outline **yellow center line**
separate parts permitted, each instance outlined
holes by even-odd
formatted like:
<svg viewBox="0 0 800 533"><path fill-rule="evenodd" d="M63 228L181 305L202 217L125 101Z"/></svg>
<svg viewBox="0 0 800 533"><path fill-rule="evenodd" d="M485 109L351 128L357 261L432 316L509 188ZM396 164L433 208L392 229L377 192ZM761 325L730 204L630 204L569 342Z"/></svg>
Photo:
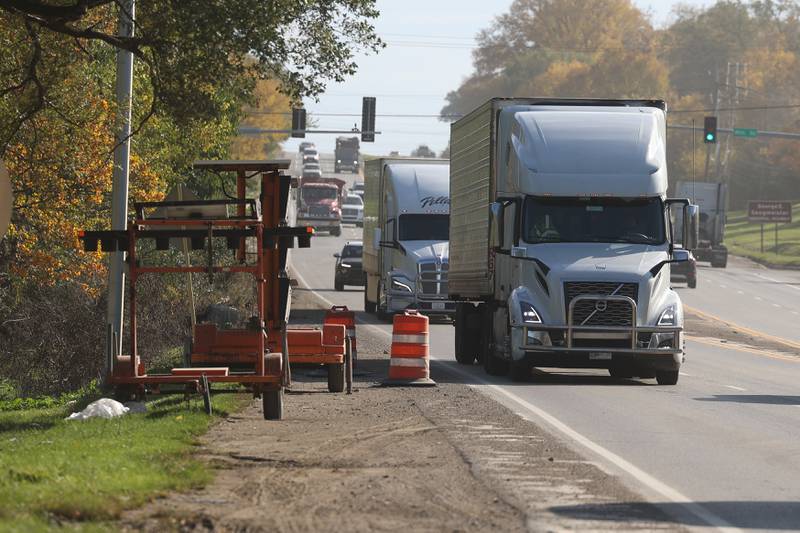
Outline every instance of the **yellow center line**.
<svg viewBox="0 0 800 533"><path fill-rule="evenodd" d="M800 357L786 355L771 351L761 350L744 345L728 341L724 343L722 340L704 337L696 337L685 335L686 340L720 348L724 348L753 354L774 359L793 362L797 363L800 362Z"/></svg>
<svg viewBox="0 0 800 533"><path fill-rule="evenodd" d="M760 338L772 342L779 343L796 350L800 350L800 343L795 342L784 338L775 336L743 326L739 324L726 320L711 314L686 305L684 305L684 309L703 318L719 322L728 326L755 337Z"/></svg>

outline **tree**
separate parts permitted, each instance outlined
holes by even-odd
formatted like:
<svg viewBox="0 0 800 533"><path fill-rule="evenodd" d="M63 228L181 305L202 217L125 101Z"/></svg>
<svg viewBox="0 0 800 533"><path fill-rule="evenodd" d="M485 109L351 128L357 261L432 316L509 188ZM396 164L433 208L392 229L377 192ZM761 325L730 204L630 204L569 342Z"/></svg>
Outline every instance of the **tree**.
<svg viewBox="0 0 800 533"><path fill-rule="evenodd" d="M478 35L478 47L474 53L475 72L456 90L446 96L448 103L441 111L443 118L468 112L489 98L498 96L610 97L665 97L668 89L666 70L657 55L655 32L644 15L628 0L514 0L508 13L498 17L489 27Z"/></svg>
<svg viewBox="0 0 800 533"><path fill-rule="evenodd" d="M0 26L15 30L15 40L0 46L7 81L0 93L0 98L22 100L21 113L2 125L0 151L24 121L48 105L50 93L56 90L66 74L63 67L81 56L94 53L85 47L88 42L99 42L132 52L149 70L154 106L165 108L169 114L185 123L199 119L208 119L225 112L224 105L216 96L219 88L245 100L252 96L256 80L274 79L280 82L282 91L294 100L319 94L329 80L340 81L357 70L353 54L357 49L377 50L382 46L369 21L378 15L373 0L215 0L205 2L139 2L136 11L135 37L126 38L116 37L117 6L125 4L120 0L73 0L56 4L35 0L0 0Z"/></svg>
<svg viewBox="0 0 800 533"><path fill-rule="evenodd" d="M262 80L257 83L255 93L255 105L251 108L246 108L240 126L244 126L265 129L291 129L291 102L287 96L279 92L279 84L272 80ZM234 139L231 150L232 157L236 159L264 159L276 153L280 147L280 143L288 138L288 134L270 134L262 136L240 135Z"/></svg>
<svg viewBox="0 0 800 533"><path fill-rule="evenodd" d="M420 145L409 154L413 157L428 158L435 158L437 154L426 145Z"/></svg>

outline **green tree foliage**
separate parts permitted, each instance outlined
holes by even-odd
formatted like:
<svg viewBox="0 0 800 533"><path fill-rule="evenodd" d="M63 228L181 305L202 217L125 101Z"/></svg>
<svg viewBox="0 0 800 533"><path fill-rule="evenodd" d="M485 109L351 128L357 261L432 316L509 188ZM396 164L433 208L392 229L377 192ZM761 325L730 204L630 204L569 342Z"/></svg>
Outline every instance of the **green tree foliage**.
<svg viewBox="0 0 800 533"><path fill-rule="evenodd" d="M713 113L715 100L720 101L719 127L744 127L780 131L800 131L800 111L791 105L800 103L800 5L791 0L721 0L706 9L679 5L668 28L655 29L641 11L629 0L515 0L507 13L500 16L477 36L473 74L449 95L441 114L443 120L450 120L469 111L493 96L601 97L610 98L665 98L669 103L670 123L691 125L693 120L701 132L703 117ZM707 147L698 139L693 144L690 130L674 131L669 134L668 157L673 181L690 177L694 166L698 178L730 182L733 206L742 206L748 199L798 197L797 177L800 165L796 141L744 140L721 135L718 155L712 147L706 166Z"/></svg>

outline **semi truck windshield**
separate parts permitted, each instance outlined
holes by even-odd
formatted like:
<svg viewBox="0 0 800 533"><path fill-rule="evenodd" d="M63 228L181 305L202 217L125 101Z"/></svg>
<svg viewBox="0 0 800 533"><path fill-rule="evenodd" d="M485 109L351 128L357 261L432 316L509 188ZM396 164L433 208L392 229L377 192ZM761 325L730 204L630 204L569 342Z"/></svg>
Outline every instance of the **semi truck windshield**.
<svg viewBox="0 0 800 533"><path fill-rule="evenodd" d="M529 243L578 242L599 242L645 244L652 245L665 243L665 216L661 198L620 199L616 198L555 198L527 197L524 204L523 239Z"/></svg>
<svg viewBox="0 0 800 533"><path fill-rule="evenodd" d="M399 241L426 240L433 240L440 241L449 239L449 215L435 214L408 214L399 216Z"/></svg>

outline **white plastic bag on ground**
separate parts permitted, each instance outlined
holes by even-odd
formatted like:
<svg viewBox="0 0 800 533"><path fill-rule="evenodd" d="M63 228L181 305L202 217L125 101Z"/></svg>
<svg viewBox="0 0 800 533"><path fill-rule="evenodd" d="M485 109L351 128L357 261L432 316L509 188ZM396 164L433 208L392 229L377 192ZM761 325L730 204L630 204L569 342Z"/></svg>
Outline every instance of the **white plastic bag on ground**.
<svg viewBox="0 0 800 533"><path fill-rule="evenodd" d="M118 401L108 398L103 398L90 404L82 411L72 413L66 420L83 420L91 418L104 418L108 419L121 416L127 414L131 410Z"/></svg>

